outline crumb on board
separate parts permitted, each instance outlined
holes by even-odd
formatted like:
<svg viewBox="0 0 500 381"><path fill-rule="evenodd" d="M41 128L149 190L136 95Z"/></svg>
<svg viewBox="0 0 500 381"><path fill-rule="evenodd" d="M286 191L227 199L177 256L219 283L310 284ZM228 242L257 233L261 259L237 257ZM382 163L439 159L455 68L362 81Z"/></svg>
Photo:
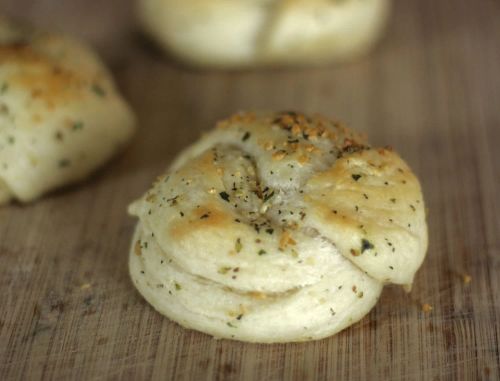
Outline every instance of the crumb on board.
<svg viewBox="0 0 500 381"><path fill-rule="evenodd" d="M85 283L81 285L80 288L81 290L85 290L90 288L91 286L91 284L89 283Z"/></svg>
<svg viewBox="0 0 500 381"><path fill-rule="evenodd" d="M428 313L432 311L433 309L433 308L430 304L426 303L422 304L422 310L424 313Z"/></svg>
<svg viewBox="0 0 500 381"><path fill-rule="evenodd" d="M471 282L472 278L469 274L464 274L462 275L463 283L465 284L469 284Z"/></svg>

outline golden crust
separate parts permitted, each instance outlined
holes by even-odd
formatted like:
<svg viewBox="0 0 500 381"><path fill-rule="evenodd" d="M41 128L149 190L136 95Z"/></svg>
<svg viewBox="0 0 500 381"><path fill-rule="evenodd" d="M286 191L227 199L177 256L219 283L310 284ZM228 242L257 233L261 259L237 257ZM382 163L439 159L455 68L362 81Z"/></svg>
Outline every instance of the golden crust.
<svg viewBox="0 0 500 381"><path fill-rule="evenodd" d="M190 236L195 236L210 229L219 230L223 230L232 225L233 221L230 214L220 209L214 204L209 204L207 205L202 205L198 208L192 209L188 215L185 215L185 218L172 225L169 232L170 236L176 237L180 240L189 239Z"/></svg>
<svg viewBox="0 0 500 381"><path fill-rule="evenodd" d="M85 96L89 96L99 88L104 93L108 87L111 90L107 73L96 56L91 53L80 43L66 37L42 33L31 33L26 35L13 34L10 38L2 39L0 46L0 63L4 68L3 82L18 88L23 88L30 93L32 99L44 101L52 109L56 103L80 99Z"/></svg>

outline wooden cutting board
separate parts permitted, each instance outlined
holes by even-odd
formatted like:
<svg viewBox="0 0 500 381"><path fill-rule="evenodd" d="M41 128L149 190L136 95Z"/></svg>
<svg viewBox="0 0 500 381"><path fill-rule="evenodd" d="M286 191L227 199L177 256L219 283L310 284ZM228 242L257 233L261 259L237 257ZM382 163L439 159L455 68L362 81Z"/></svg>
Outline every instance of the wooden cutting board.
<svg viewBox="0 0 500 381"><path fill-rule="evenodd" d="M496 380L500 378L499 340L500 334L500 146L500 2L491 0L466 1L448 0L398 1L386 37L372 55L352 64L326 68L225 72L188 69L159 53L136 29L133 1L43 0L1 0L5 12L42 26L54 27L87 39L97 47L112 69L122 91L134 107L140 120L138 136L124 153L85 183L53 194L30 206L11 205L0 209L0 380L50 379L267 380L364 380ZM429 211L430 243L428 255L409 296L398 288L388 286L376 308L360 322L332 338L301 344L256 345L213 339L201 333L185 330L156 313L134 290L127 273L127 256L134 220L126 215L126 205L141 194L180 150L223 117L239 109L294 109L331 115L369 134L373 143L395 147L421 178ZM434 308L426 314L421 309L425 302Z"/></svg>

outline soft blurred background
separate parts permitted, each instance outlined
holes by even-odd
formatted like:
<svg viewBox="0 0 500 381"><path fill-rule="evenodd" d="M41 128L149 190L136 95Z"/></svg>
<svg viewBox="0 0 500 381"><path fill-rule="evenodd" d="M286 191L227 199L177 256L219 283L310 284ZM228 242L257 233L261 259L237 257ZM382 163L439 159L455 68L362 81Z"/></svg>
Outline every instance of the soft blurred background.
<svg viewBox="0 0 500 381"><path fill-rule="evenodd" d="M485 379L499 379L500 303L496 293L500 287L499 165L500 161L500 2L493 0L422 0L394 1L394 10L384 37L371 54L353 63L311 69L305 68L223 71L191 69L166 56L138 30L132 0L0 0L3 13L41 27L60 30L87 40L96 47L112 70L118 85L139 116L139 132L129 149L86 184L47 197L39 203L25 207L11 206L0 210L0 250L2 293L0 299L0 372L7 379L47 378L143 379L304 379ZM126 259L133 220L125 216L126 204L141 194L179 151L229 113L250 109L292 109L327 114L369 134L373 143L393 146L409 163L421 179L429 212L430 244L428 257L417 277L414 291L408 296L396 288L388 288L374 311L364 320L335 337L314 343L262 346L210 340L207 336L183 330L159 316L139 297L128 280ZM425 302L434 307L427 315L420 309ZM54 240L54 231L66 241Z"/></svg>

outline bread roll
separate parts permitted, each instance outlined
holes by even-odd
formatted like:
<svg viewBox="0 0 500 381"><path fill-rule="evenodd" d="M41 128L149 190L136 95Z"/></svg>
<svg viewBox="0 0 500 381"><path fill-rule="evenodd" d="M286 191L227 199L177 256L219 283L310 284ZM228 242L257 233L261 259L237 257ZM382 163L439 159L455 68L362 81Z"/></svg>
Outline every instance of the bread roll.
<svg viewBox="0 0 500 381"><path fill-rule="evenodd" d="M362 318L376 303L384 284L393 283L410 287L427 250L427 231L423 198L418 180L402 159L391 149L371 148L362 136L321 116L313 117L289 112L272 115L239 114L219 123L218 127L181 153L168 170L143 197L129 206L130 213L139 218L130 253L130 270L133 281L140 292L158 311L184 326L218 337L264 343L312 340L332 335Z"/></svg>
<svg viewBox="0 0 500 381"><path fill-rule="evenodd" d="M83 179L108 159L129 140L134 128L134 117L129 107L118 93L108 72L96 55L85 45L68 37L38 32L22 28L0 18L0 205L12 199L28 202L57 187Z"/></svg>
<svg viewBox="0 0 500 381"><path fill-rule="evenodd" d="M236 67L260 65L287 65L320 64L325 62L349 60L367 52L380 35L387 18L389 7L389 0L344 0L340 1L322 0L140 0L140 14L144 27L163 46L181 58L193 64L220 67Z"/></svg>

